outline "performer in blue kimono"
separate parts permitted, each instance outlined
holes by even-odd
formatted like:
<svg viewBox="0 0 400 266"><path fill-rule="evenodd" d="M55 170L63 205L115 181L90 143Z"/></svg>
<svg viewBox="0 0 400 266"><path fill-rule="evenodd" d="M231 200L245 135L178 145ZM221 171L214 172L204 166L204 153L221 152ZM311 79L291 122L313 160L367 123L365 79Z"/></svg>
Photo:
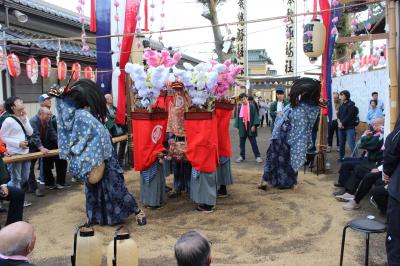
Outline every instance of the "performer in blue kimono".
<svg viewBox="0 0 400 266"><path fill-rule="evenodd" d="M85 183L86 205L86 211L89 224L112 225L122 223L134 212L138 225L146 225L146 217L144 213L139 207L134 197L127 189L124 183L123 171L119 164L118 159L114 150L109 132L104 125L107 114L107 108L103 93L93 81L87 79L83 79L76 82L70 87L53 87L48 93L58 98L56 100L59 153L60 158L70 161L70 172Z"/></svg>
<svg viewBox="0 0 400 266"><path fill-rule="evenodd" d="M267 151L267 155L264 170L263 179L273 186L281 189L290 188L297 184L298 170L306 163L306 154L308 149L312 144L312 130L315 122L320 111L319 104L321 85L319 81L309 78L300 78L293 82L290 93L290 104L283 109L281 114L275 122L270 145Z"/></svg>

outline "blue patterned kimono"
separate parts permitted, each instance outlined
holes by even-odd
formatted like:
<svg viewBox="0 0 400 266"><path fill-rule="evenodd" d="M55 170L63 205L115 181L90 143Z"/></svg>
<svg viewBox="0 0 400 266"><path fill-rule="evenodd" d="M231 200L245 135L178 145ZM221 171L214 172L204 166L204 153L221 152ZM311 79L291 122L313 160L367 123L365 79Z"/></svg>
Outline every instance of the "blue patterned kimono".
<svg viewBox="0 0 400 266"><path fill-rule="evenodd" d="M88 221L91 224L111 225L120 223L132 213L137 213L139 209L135 199L132 194L128 191L124 183L123 171L120 166L113 148L110 135L108 131L101 122L94 117L88 110L75 108L73 102L66 99L56 99L58 134L59 157L69 161L70 165L70 171L72 174L85 182L86 206ZM87 182L88 175L91 170L103 162L105 162L105 169L103 177L97 184L91 184Z"/></svg>
<svg viewBox="0 0 400 266"><path fill-rule="evenodd" d="M280 188L290 188L297 184L297 180L298 170L303 166L306 161L306 154L309 147L312 146L312 129L320 110L319 106L310 105L301 101L299 105L293 108L289 105L284 108L281 114L277 119L274 126L270 145L267 151L267 156L264 170L263 179L273 186Z"/></svg>

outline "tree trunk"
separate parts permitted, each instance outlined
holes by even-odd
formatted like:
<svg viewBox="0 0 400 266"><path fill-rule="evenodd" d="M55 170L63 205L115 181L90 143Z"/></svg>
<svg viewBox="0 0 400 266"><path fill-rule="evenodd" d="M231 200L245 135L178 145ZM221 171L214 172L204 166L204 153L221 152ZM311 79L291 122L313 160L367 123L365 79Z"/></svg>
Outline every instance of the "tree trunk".
<svg viewBox="0 0 400 266"><path fill-rule="evenodd" d="M214 26L213 28L213 32L215 44L215 50L217 54L218 58L218 61L221 63L225 61L228 57L222 50L223 48L223 39L220 28L219 26ZM212 25L216 25L219 24L218 19L218 17L216 7L217 7L216 0L209 0L209 4L208 6L210 14L210 16L206 19L209 19Z"/></svg>

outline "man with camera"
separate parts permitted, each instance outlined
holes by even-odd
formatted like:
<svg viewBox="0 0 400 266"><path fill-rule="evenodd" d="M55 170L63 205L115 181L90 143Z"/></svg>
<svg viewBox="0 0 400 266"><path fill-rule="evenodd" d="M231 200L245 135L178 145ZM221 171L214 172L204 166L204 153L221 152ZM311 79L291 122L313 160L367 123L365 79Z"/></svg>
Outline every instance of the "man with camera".
<svg viewBox="0 0 400 266"><path fill-rule="evenodd" d="M7 152L11 155L22 154L27 154L29 151L29 145L28 138L32 135L33 131L28 119L23 101L18 97L12 96L5 101L5 109L10 116L5 119L0 130L0 136L7 148ZM11 187L20 189L24 187L28 180L30 168L30 161L24 161L13 163L8 165L8 170L10 174L10 180L7 185L10 189ZM24 206L30 206L31 203L25 201Z"/></svg>

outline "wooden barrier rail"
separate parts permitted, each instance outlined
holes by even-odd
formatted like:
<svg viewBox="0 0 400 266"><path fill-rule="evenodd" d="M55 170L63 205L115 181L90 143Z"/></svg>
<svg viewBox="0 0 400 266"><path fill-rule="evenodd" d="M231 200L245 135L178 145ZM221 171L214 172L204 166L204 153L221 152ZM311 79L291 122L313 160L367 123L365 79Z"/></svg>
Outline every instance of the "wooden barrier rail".
<svg viewBox="0 0 400 266"><path fill-rule="evenodd" d="M25 161L42 158L45 157L50 157L57 156L59 153L59 149L54 149L56 150L51 150L46 154L41 153L43 152L37 152L19 155L8 156L3 158L4 163L7 164ZM124 135L122 136L116 137L112 139L112 143L116 143L128 140L128 135Z"/></svg>

